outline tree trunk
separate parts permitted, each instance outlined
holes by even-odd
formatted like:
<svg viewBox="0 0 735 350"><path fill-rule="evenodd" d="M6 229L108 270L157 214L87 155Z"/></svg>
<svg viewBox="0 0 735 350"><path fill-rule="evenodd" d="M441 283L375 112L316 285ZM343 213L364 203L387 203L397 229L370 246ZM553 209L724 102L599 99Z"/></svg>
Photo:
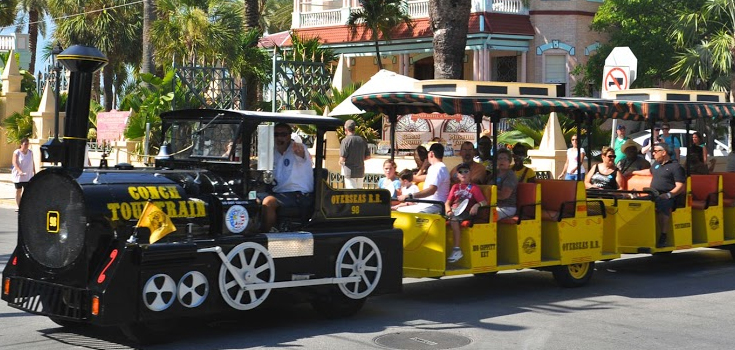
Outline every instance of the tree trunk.
<svg viewBox="0 0 735 350"><path fill-rule="evenodd" d="M31 58L28 71L35 76L36 72L35 71L36 50L38 38L38 24L39 14L37 10L32 10L28 12L29 18L29 50L31 54Z"/></svg>
<svg viewBox="0 0 735 350"><path fill-rule="evenodd" d="M377 62L379 70L382 70L383 68L381 56L379 46L379 41L376 37L375 42L375 46L377 58Z"/></svg>
<svg viewBox="0 0 735 350"><path fill-rule="evenodd" d="M114 97L113 92L113 76L114 78L113 65L109 64L103 68L103 72L104 106L106 112L112 110L113 106Z"/></svg>
<svg viewBox="0 0 735 350"><path fill-rule="evenodd" d="M245 30L246 31L250 29L254 29L259 28L259 4L258 0L244 0L244 16L245 24L244 22Z"/></svg>
<svg viewBox="0 0 735 350"><path fill-rule="evenodd" d="M429 12L430 24L434 34L433 40L434 54L434 74L436 79L462 79L463 65L468 28L469 17L471 8L471 0L429 0Z"/></svg>
<svg viewBox="0 0 735 350"><path fill-rule="evenodd" d="M156 18L155 13L155 5L153 0L143 0L143 17L142 40L142 56L140 73L153 73L155 69L154 60L153 47L150 40L150 33L151 25Z"/></svg>

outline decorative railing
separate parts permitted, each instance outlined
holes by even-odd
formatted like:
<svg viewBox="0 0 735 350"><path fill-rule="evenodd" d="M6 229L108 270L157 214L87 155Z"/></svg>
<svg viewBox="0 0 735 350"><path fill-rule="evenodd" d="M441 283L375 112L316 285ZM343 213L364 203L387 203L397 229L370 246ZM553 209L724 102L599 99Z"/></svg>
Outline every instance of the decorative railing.
<svg viewBox="0 0 735 350"><path fill-rule="evenodd" d="M356 8L347 8L334 9L318 11L301 12L293 18L299 23L293 23L294 28L316 27L325 26L342 25L346 24L350 11L354 11ZM472 0L472 12L489 12L528 15L528 10L524 5L523 0ZM407 2L407 8L409 15L413 18L428 18L429 0L411 0Z"/></svg>
<svg viewBox="0 0 735 350"><path fill-rule="evenodd" d="M409 15L413 18L419 18L428 17L429 13L429 1L425 0L419 0L415 1L408 1L408 11Z"/></svg>
<svg viewBox="0 0 735 350"><path fill-rule="evenodd" d="M300 28L306 27L325 26L346 24L347 18L342 18L342 12L341 8L336 10L329 10L317 12L300 13Z"/></svg>
<svg viewBox="0 0 735 350"><path fill-rule="evenodd" d="M15 49L15 37L11 35L0 35L0 51L8 51L14 49Z"/></svg>

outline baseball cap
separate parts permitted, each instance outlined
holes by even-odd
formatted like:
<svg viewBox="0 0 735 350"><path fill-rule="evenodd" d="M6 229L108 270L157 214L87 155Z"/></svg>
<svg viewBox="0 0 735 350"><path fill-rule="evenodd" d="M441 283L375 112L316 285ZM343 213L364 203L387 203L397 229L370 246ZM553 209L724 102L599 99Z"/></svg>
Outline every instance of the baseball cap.
<svg viewBox="0 0 735 350"><path fill-rule="evenodd" d="M617 128L617 130L624 130L626 129L625 125L618 125Z"/></svg>

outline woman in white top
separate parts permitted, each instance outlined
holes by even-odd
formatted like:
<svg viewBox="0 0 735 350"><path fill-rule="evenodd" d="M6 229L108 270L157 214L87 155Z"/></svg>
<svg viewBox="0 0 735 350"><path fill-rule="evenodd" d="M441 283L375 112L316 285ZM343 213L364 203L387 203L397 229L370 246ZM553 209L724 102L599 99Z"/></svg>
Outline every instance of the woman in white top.
<svg viewBox="0 0 735 350"><path fill-rule="evenodd" d="M13 152L12 163L13 167L12 174L12 181L14 182L16 190L16 202L19 207L23 189L28 183L35 173L35 167L32 152L29 148L29 142L28 138L23 138L20 143L20 147Z"/></svg>
<svg viewBox="0 0 735 350"><path fill-rule="evenodd" d="M575 134L571 139L571 143L572 147L567 150L567 154L566 161L561 173L558 177L560 179L580 181L585 178L585 169L583 163L578 161L577 138ZM584 148L579 148L579 156L583 161L585 158L585 152ZM580 167L580 178L577 177L577 167L578 163Z"/></svg>

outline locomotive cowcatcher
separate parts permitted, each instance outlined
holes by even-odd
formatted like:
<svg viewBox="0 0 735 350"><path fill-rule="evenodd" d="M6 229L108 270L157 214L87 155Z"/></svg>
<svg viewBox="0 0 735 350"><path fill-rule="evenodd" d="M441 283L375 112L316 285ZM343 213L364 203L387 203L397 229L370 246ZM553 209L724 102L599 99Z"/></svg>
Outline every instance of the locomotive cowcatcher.
<svg viewBox="0 0 735 350"><path fill-rule="evenodd" d="M45 162L60 162L62 166L48 167L36 175L26 187L19 210L18 242L2 275L2 297L11 307L45 316L63 326L92 325L120 327L129 337L143 342L161 326L186 318L206 319L233 316L266 304L285 301L306 301L328 317L348 316L360 310L367 296L400 291L402 272L402 231L394 228L390 213L390 193L385 190L337 190L328 186L323 165L326 152L323 134L342 125L337 118L231 110L182 110L162 114L164 144L153 168L134 168L128 164L83 168L92 75L108 61L99 51L90 47L72 46L57 57L72 72L63 141L55 139L41 147ZM307 208L279 208L277 232L262 232L263 210L256 197L273 186L273 123L310 126L315 131L314 154L314 205ZM146 205L155 205L163 218L169 218L175 230L152 244L149 239L151 229L137 225Z"/></svg>

